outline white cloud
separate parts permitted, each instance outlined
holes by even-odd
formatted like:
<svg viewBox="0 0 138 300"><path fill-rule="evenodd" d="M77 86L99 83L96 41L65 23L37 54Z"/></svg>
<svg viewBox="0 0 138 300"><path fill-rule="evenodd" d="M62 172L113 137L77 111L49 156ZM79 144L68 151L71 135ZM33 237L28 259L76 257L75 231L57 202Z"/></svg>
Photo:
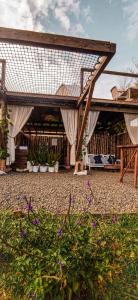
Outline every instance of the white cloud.
<svg viewBox="0 0 138 300"><path fill-rule="evenodd" d="M136 0L129 1L127 0L122 0L123 5L124 4L123 8L124 16L127 17L128 21L127 31L127 35L130 42L131 41L135 40L138 36L138 1Z"/></svg>
<svg viewBox="0 0 138 300"><path fill-rule="evenodd" d="M14 0L10 1L6 0L2 0L0 3L0 26L7 27L22 29L38 30L42 29L42 26L40 22L38 20L37 24L35 20L36 14L36 12L34 13L31 11L29 1L25 0Z"/></svg>
<svg viewBox="0 0 138 300"><path fill-rule="evenodd" d="M86 36L85 31L81 23L77 23L73 26L72 27L70 31L71 36L72 35L76 35L79 36L85 34L85 38Z"/></svg>
<svg viewBox="0 0 138 300"><path fill-rule="evenodd" d="M85 20L87 23L92 22L93 22L93 16L92 11L90 6L88 5L89 6L85 6L83 9L83 13Z"/></svg>
<svg viewBox="0 0 138 300"><path fill-rule="evenodd" d="M59 20L63 28L65 28L66 31L69 31L71 26L69 17L67 16L66 11L64 7L56 7L54 13L55 13L55 17Z"/></svg>
<svg viewBox="0 0 138 300"><path fill-rule="evenodd" d="M82 24L80 21L80 16L82 13L81 0L34 0L0 0L0 26L7 27L22 29L34 30L39 31L45 31L47 26L50 22L54 21L54 17L58 21L61 27L68 33L73 33L71 32L80 33L84 33L84 29ZM88 9L83 11L87 14L88 18L90 21ZM73 22L71 21L73 16Z"/></svg>

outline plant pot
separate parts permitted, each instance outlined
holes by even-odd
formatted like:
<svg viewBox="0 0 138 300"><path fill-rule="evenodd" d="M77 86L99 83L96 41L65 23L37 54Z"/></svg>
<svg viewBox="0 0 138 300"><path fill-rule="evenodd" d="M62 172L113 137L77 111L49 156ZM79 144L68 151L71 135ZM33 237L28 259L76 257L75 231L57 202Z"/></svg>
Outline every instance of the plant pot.
<svg viewBox="0 0 138 300"><path fill-rule="evenodd" d="M55 167L53 166L49 166L48 171L52 173L55 171Z"/></svg>
<svg viewBox="0 0 138 300"><path fill-rule="evenodd" d="M42 166L41 164L40 168L40 172L44 173L47 172L48 167L46 166Z"/></svg>
<svg viewBox="0 0 138 300"><path fill-rule="evenodd" d="M0 159L0 170L4 172L6 171L6 160L2 159Z"/></svg>
<svg viewBox="0 0 138 300"><path fill-rule="evenodd" d="M33 172L36 173L39 171L39 165L34 165L33 168Z"/></svg>
<svg viewBox="0 0 138 300"><path fill-rule="evenodd" d="M28 169L29 172L33 172L33 166L31 164L30 167Z"/></svg>
<svg viewBox="0 0 138 300"><path fill-rule="evenodd" d="M70 171L70 165L66 165L66 170L69 171Z"/></svg>
<svg viewBox="0 0 138 300"><path fill-rule="evenodd" d="M31 162L29 161L27 161L27 167L28 171L31 165Z"/></svg>
<svg viewBox="0 0 138 300"><path fill-rule="evenodd" d="M58 172L59 170L59 163L58 160L55 164L55 166L54 169L55 167L55 172Z"/></svg>
<svg viewBox="0 0 138 300"><path fill-rule="evenodd" d="M30 173L31 172L33 171L33 167L30 161L27 161L27 169Z"/></svg>

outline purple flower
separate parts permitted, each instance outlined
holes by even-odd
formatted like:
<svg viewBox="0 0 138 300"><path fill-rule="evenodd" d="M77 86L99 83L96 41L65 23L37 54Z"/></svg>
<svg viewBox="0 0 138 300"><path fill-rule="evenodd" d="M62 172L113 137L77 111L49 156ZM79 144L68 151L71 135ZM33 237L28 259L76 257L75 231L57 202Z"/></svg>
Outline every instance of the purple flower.
<svg viewBox="0 0 138 300"><path fill-rule="evenodd" d="M91 195L87 195L86 198L87 201L89 205L91 205L93 200Z"/></svg>
<svg viewBox="0 0 138 300"><path fill-rule="evenodd" d="M118 216L114 215L112 217L112 223L114 223L114 225L117 221L117 217Z"/></svg>
<svg viewBox="0 0 138 300"><path fill-rule="evenodd" d="M39 225L40 224L40 220L38 219L36 219L31 222L35 225Z"/></svg>
<svg viewBox="0 0 138 300"><path fill-rule="evenodd" d="M28 212L33 210L33 208L31 204L32 203L28 203L26 207L26 208L28 211Z"/></svg>
<svg viewBox="0 0 138 300"><path fill-rule="evenodd" d="M57 261L57 265L58 263L62 269L63 269L65 265L58 259Z"/></svg>
<svg viewBox="0 0 138 300"><path fill-rule="evenodd" d="M86 183L86 187L89 188L91 188L91 185L89 179Z"/></svg>
<svg viewBox="0 0 138 300"><path fill-rule="evenodd" d="M96 228L97 224L95 220L92 224L92 227L95 228Z"/></svg>
<svg viewBox="0 0 138 300"><path fill-rule="evenodd" d="M36 299L36 293L33 294L33 299Z"/></svg>
<svg viewBox="0 0 138 300"><path fill-rule="evenodd" d="M25 238L27 235L27 231L25 230L21 230L20 233L20 237Z"/></svg>
<svg viewBox="0 0 138 300"><path fill-rule="evenodd" d="M59 228L57 232L58 236L60 237L62 234L62 228Z"/></svg>

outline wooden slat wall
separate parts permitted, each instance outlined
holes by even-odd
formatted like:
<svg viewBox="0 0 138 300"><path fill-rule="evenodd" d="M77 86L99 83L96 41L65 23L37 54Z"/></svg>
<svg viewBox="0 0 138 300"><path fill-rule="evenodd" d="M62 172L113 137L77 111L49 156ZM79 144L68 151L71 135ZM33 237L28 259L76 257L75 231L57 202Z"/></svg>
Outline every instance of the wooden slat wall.
<svg viewBox="0 0 138 300"><path fill-rule="evenodd" d="M53 151L56 153L60 153L61 155L61 162L64 162L65 158L66 160L67 152L67 139L65 135L61 136L56 136L58 137L53 136L37 135L31 135L27 138L22 135L20 139L20 145L24 145L28 146L28 149L34 151L34 152L37 151L40 144L40 143L44 143L48 148L48 152ZM53 146L52 143L52 139L55 139L53 138L57 139L57 146Z"/></svg>
<svg viewBox="0 0 138 300"><path fill-rule="evenodd" d="M127 132L126 133L110 135L108 133L104 132L105 133L94 134L89 143L88 148L88 153L99 154L115 154L118 159L120 158L120 150L116 147L119 145L125 145L127 144L132 145L131 141ZM39 147L39 143L43 142L44 143L48 146L48 151L52 150L53 151L57 153L58 152L62 154L61 161L61 163L69 163L69 148L67 151L67 138L64 134L64 136L57 136L57 146L52 146L52 136L36 135L30 135L28 139L22 136L20 140L20 145L27 145L29 149L36 151ZM130 149L127 153L125 164L126 164L132 152ZM132 167L133 163L131 166Z"/></svg>
<svg viewBox="0 0 138 300"><path fill-rule="evenodd" d="M116 135L110 135L107 133L106 133L94 134L90 141L88 148L88 152L90 153L99 154L116 154Z"/></svg>
<svg viewBox="0 0 138 300"><path fill-rule="evenodd" d="M94 134L90 141L90 142L88 146L88 153L99 154L115 154L115 155L119 160L120 156L120 151L117 146L122 145L131 145L132 143L127 132L125 133L110 135L107 133ZM126 165L131 155L133 150L129 150L126 154L125 165ZM131 167L133 167L133 163L132 161Z"/></svg>

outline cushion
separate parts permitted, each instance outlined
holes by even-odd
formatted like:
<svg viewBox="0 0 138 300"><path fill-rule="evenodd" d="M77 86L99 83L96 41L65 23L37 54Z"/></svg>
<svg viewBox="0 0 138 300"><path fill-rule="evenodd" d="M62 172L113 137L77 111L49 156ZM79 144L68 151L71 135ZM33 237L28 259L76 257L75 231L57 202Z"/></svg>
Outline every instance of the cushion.
<svg viewBox="0 0 138 300"><path fill-rule="evenodd" d="M115 156L111 155L110 154L108 160L109 164L114 164L116 160Z"/></svg>
<svg viewBox="0 0 138 300"><path fill-rule="evenodd" d="M105 164L109 164L108 159L109 159L109 155L104 155L104 153L101 157L102 163Z"/></svg>
<svg viewBox="0 0 138 300"><path fill-rule="evenodd" d="M88 155L89 162L91 163L95 163L94 156L95 155Z"/></svg>
<svg viewBox="0 0 138 300"><path fill-rule="evenodd" d="M94 158L96 164L102 164L101 155L95 155Z"/></svg>

